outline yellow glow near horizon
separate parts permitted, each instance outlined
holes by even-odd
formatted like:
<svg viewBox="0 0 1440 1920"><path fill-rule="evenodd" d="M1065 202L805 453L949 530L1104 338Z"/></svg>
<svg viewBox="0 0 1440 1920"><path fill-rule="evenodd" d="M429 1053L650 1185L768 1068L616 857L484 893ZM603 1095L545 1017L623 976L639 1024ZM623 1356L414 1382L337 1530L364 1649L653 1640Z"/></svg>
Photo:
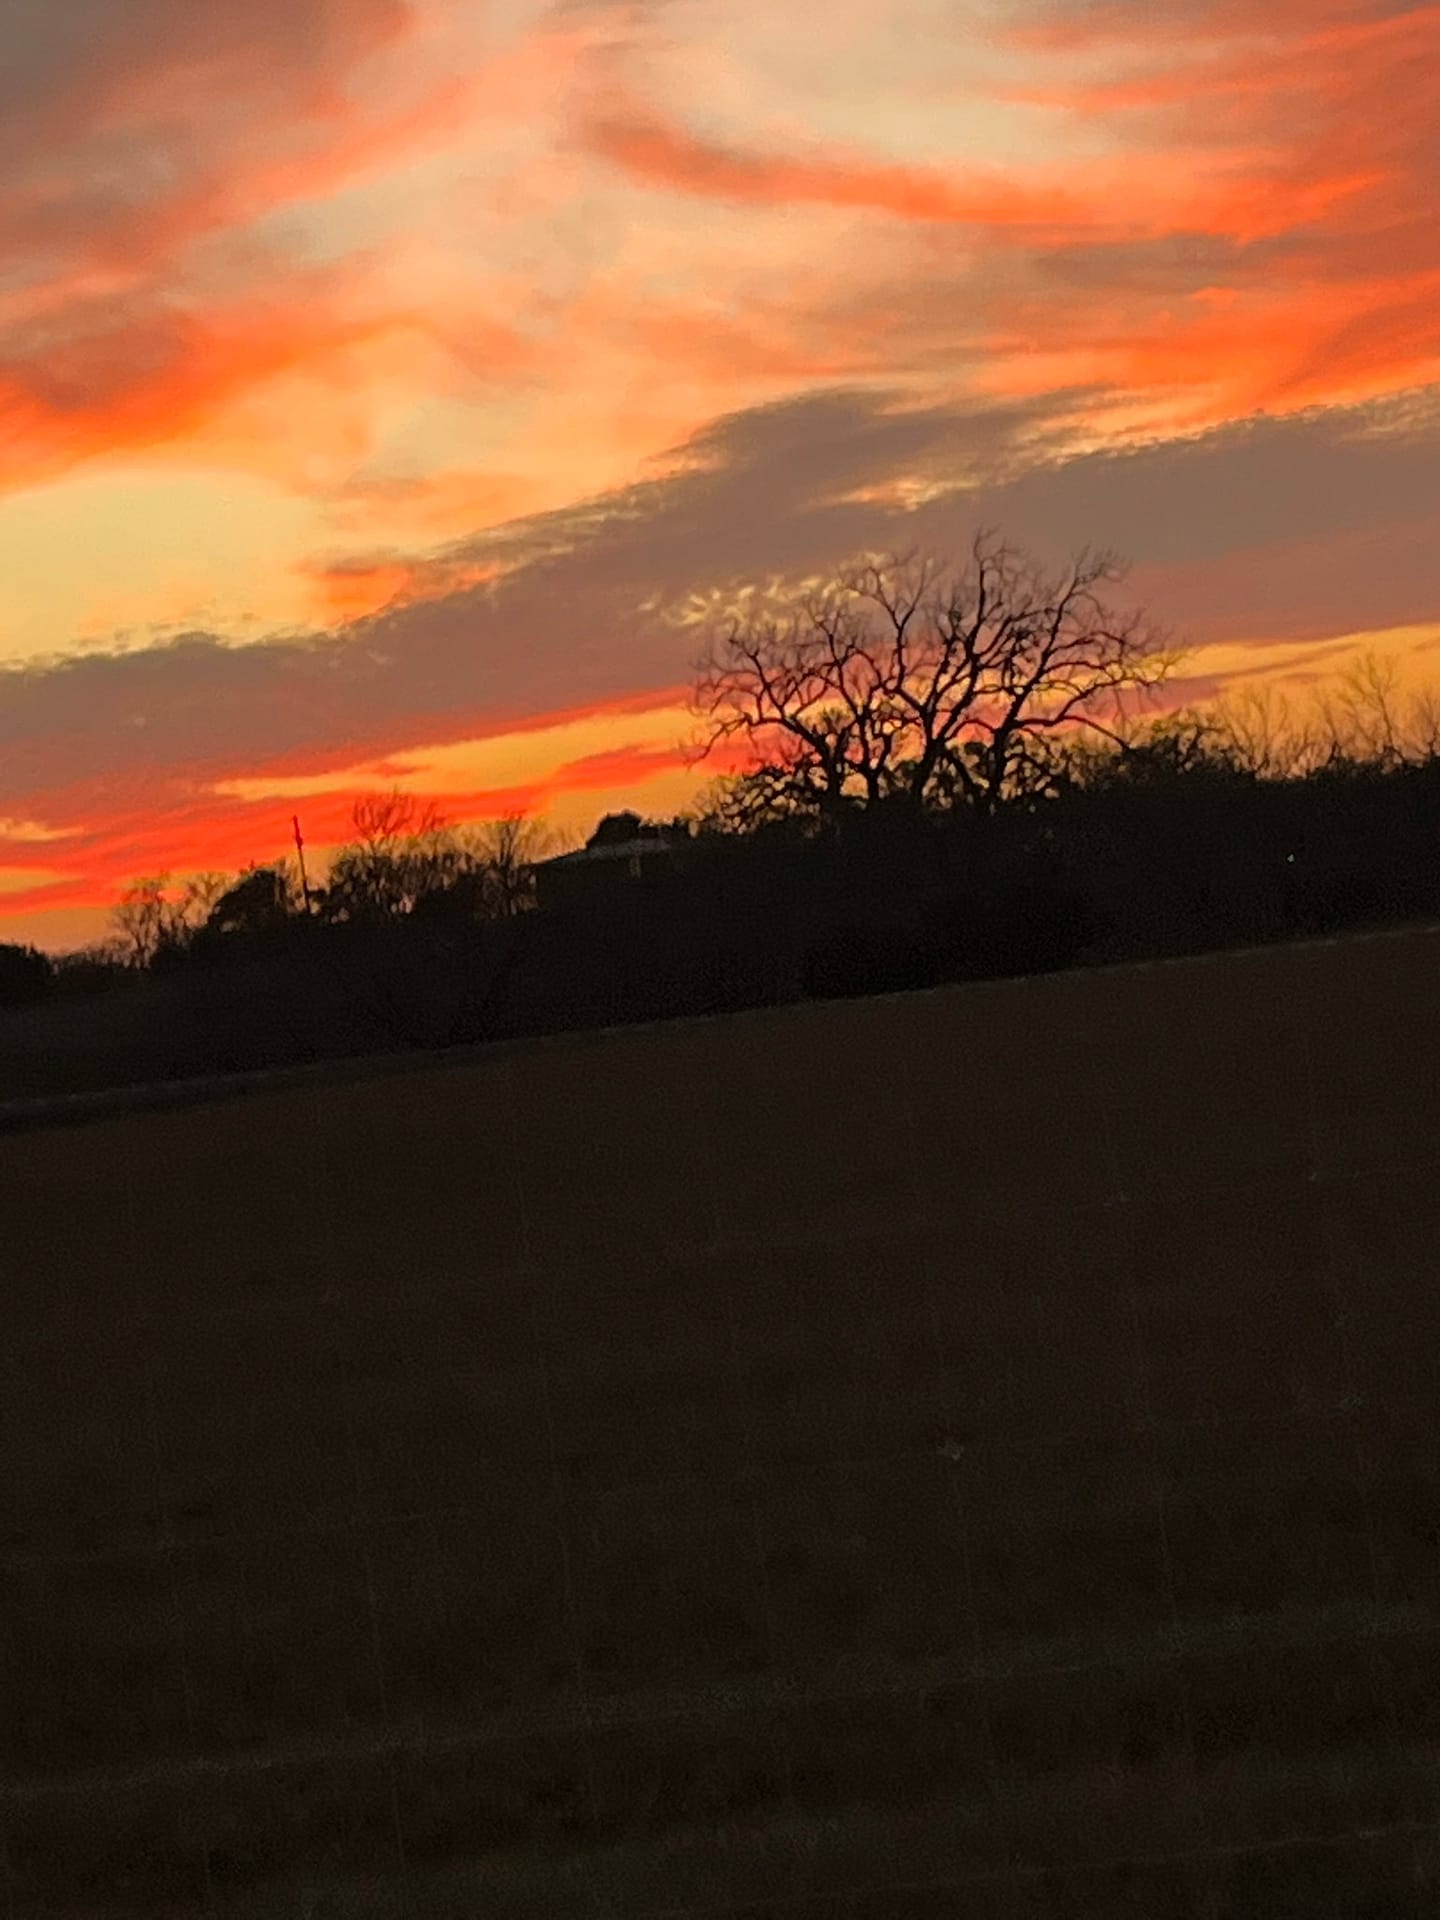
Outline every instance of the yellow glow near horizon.
<svg viewBox="0 0 1440 1920"><path fill-rule="evenodd" d="M214 789L219 796L244 800L301 799L368 788L388 789L396 785L419 798L466 789L502 789L544 778L571 762L625 745L664 751L689 737L695 723L684 707L667 706L623 715L599 714L551 726L462 742L397 750L385 758L404 772L387 771L386 761L370 759L330 773L302 776L260 776L223 782Z"/></svg>
<svg viewBox="0 0 1440 1920"><path fill-rule="evenodd" d="M304 623L311 611L315 591L275 565L277 553L303 550L319 536L315 506L264 480L224 471L169 472L136 466L78 475L6 498L0 506L0 659L22 660L82 641L108 643L125 629L189 622L236 634Z"/></svg>
<svg viewBox="0 0 1440 1920"><path fill-rule="evenodd" d="M1180 671L1187 676L1204 675L1245 682L1293 681L1308 688L1318 680L1328 685L1352 669L1368 654L1394 667L1398 692L1403 697L1440 681L1440 662L1431 650L1440 644L1440 621L1366 631L1355 631L1318 637L1312 640L1228 641L1197 647L1186 656ZM1310 655L1320 654L1324 665L1311 664Z"/></svg>

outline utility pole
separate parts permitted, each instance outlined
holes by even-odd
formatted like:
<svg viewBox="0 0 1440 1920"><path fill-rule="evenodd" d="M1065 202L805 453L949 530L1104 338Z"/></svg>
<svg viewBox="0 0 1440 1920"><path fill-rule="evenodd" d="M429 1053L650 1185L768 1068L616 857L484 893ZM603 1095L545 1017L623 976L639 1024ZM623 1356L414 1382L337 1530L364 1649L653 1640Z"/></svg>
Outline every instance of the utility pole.
<svg viewBox="0 0 1440 1920"><path fill-rule="evenodd" d="M311 901L303 849L304 844L298 819L298 814L292 816L292 823L300 873L305 912L308 917L311 913Z"/></svg>

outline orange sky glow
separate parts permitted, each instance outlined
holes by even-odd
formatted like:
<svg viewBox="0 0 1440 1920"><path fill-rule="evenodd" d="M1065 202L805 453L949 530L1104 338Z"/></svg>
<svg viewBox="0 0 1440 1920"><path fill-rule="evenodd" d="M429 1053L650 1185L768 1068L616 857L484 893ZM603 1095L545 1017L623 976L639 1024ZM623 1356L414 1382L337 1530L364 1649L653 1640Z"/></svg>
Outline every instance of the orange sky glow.
<svg viewBox="0 0 1440 1920"><path fill-rule="evenodd" d="M1417 688L1440 684L1440 115L1440 5L1331 0L835 0L818 24L761 0L251 0L243 7L173 7L164 0L11 0L0 111L0 937L62 950L98 937L124 883L141 873L234 870L285 855L294 810L318 856L342 837L357 794L398 784L466 822L521 807L574 834L615 806L671 814L694 794L684 699L703 616L759 591L781 595L859 553L925 549L959 565L982 523L1059 567L1085 542L1118 551L1131 567L1122 588L1189 648L1176 703L1251 682L1304 689L1369 649Z"/></svg>

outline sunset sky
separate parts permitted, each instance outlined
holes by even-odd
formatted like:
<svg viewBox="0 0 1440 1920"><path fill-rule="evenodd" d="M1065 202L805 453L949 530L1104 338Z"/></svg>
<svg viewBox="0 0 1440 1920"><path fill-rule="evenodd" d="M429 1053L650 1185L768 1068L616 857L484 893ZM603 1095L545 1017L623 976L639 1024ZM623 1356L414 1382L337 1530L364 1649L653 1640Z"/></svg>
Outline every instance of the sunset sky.
<svg viewBox="0 0 1440 1920"><path fill-rule="evenodd" d="M1174 699L1207 698L1242 676L1297 687L1370 647L1428 685L1440 632L1440 6L1331 0L835 0L818 10L759 0L244 0L7 0L0 102L0 936L59 950L95 937L125 880L282 857L296 807L312 846L335 842L356 793L399 784L463 821L523 807L582 831L612 806L671 813L694 788L677 755L699 622L718 609L819 576L858 550L924 549L959 561L984 523L1058 568L1088 541L1133 563L1117 600L1143 605L1193 651Z"/></svg>

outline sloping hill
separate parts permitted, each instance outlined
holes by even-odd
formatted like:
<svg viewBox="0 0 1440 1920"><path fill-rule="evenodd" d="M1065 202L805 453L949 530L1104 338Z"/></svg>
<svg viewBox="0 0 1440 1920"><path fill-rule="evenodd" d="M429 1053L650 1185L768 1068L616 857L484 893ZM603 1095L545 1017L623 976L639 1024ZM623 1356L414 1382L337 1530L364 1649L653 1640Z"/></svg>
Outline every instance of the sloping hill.
<svg viewBox="0 0 1440 1920"><path fill-rule="evenodd" d="M1439 934L1419 932L557 1040L361 1078L348 1075L14 1130L0 1138L3 1399L0 1815L13 1914L492 1915L723 1913L863 1916L1432 1914L1439 1899L1440 1646Z"/></svg>

